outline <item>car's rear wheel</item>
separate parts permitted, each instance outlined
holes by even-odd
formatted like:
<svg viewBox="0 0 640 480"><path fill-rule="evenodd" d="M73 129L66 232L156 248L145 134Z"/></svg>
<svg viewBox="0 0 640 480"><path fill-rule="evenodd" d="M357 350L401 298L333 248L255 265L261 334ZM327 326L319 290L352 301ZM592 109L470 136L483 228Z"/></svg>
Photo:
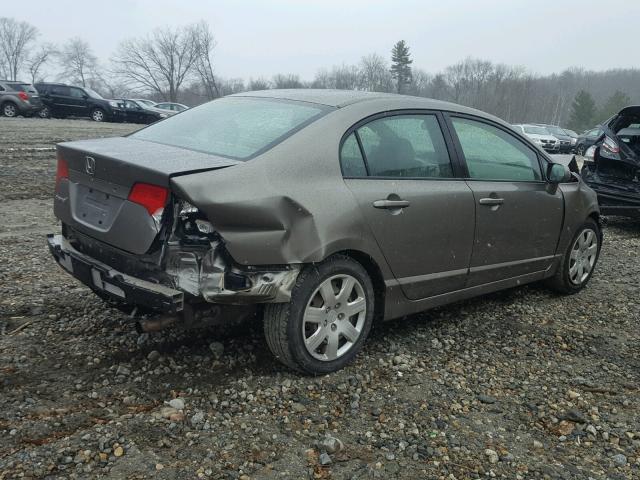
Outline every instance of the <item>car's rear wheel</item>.
<svg viewBox="0 0 640 480"><path fill-rule="evenodd" d="M299 275L289 303L268 304L265 308L264 325L266 340L273 354L283 363L291 368L312 374L325 374L341 369L354 358L364 343L370 331L374 313L373 285L365 269L357 262L347 256L336 255L319 264L306 267Z"/></svg>
<svg viewBox="0 0 640 480"><path fill-rule="evenodd" d="M18 111L17 107L14 103L10 102L5 102L2 106L2 114L6 117L16 117L18 113Z"/></svg>
<svg viewBox="0 0 640 480"><path fill-rule="evenodd" d="M48 107L47 106L43 106L38 112L37 115L41 118L49 118L51 117L51 113Z"/></svg>
<svg viewBox="0 0 640 480"><path fill-rule="evenodd" d="M562 259L555 276L550 279L548 283L551 288L563 294L570 294L577 293L585 287L593 275L600 254L602 235L599 225L594 220L590 218L578 229Z"/></svg>
<svg viewBox="0 0 640 480"><path fill-rule="evenodd" d="M91 116L92 120L97 122L101 122L105 120L105 114L103 110L98 108L91 110Z"/></svg>
<svg viewBox="0 0 640 480"><path fill-rule="evenodd" d="M580 145L574 150L576 150L576 154L580 156L584 156L585 150L585 149L584 145Z"/></svg>

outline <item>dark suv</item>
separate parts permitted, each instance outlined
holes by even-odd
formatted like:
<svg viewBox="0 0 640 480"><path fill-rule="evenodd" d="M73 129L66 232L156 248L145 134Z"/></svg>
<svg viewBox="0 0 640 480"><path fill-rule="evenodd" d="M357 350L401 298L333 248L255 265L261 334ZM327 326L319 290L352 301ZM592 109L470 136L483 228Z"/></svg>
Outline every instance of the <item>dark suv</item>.
<svg viewBox="0 0 640 480"><path fill-rule="evenodd" d="M96 122L120 120L122 116L122 111L116 101L104 99L100 94L87 87L77 87L59 83L37 83L35 86L40 94L44 105L40 112L42 118L74 116L79 117L89 117Z"/></svg>
<svg viewBox="0 0 640 480"><path fill-rule="evenodd" d="M43 107L37 91L34 86L28 83L17 81L0 80L0 114L9 117L14 117L18 115L30 116L37 112Z"/></svg>

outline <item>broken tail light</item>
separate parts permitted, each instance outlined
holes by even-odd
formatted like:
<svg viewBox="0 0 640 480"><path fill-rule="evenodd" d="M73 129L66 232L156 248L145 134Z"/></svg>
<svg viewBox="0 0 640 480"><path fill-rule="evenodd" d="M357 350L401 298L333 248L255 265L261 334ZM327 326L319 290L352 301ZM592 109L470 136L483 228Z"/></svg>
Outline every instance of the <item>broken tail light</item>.
<svg viewBox="0 0 640 480"><path fill-rule="evenodd" d="M162 216L169 194L169 192L167 188L151 184L141 183L135 183L128 196L128 200L139 205L143 206L158 224Z"/></svg>
<svg viewBox="0 0 640 480"><path fill-rule="evenodd" d="M620 150L619 146L616 141L615 141L608 136L605 136L604 142L603 142L602 146L605 150L609 152L609 153L616 154L620 152Z"/></svg>
<svg viewBox="0 0 640 480"><path fill-rule="evenodd" d="M60 156L58 156L57 161L57 166L55 182L56 192L58 187L59 183L62 179L68 179L69 174L67 162Z"/></svg>

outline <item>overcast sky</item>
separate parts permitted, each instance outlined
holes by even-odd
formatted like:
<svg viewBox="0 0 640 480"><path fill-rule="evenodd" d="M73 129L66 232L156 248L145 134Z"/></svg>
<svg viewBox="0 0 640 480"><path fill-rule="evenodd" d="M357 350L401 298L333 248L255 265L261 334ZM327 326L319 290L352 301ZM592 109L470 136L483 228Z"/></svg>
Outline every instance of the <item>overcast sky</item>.
<svg viewBox="0 0 640 480"><path fill-rule="evenodd" d="M76 35L87 40L100 60L106 62L122 39L145 34L160 26L176 26L206 19L216 37L216 74L228 78L269 77L276 73L299 73L303 79L311 79L319 68L346 63L356 63L364 55L375 52L388 58L393 44L400 39L405 39L411 49L415 67L434 73L468 56L504 63L526 66L532 72L546 74L574 66L597 70L620 67L640 67L638 28L640 24L640 0L423 0L308 0L237 1L153 0L32 0L28 2L3 1L0 15L28 21L41 31L40 40L60 43Z"/></svg>

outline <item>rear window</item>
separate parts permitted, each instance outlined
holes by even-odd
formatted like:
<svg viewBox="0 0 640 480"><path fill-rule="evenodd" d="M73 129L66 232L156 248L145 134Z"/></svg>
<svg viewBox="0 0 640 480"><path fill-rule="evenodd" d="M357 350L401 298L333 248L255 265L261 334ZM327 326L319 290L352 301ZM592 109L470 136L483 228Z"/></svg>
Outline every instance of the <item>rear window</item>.
<svg viewBox="0 0 640 480"><path fill-rule="evenodd" d="M35 89L31 84L23 83L10 83L6 85L11 89L15 91L21 91L29 93L37 93Z"/></svg>
<svg viewBox="0 0 640 480"><path fill-rule="evenodd" d="M272 99L225 97L194 108L150 126L131 135L134 138L203 152L235 159L246 160L274 146L296 131L312 122L331 109L331 107L301 102Z"/></svg>

